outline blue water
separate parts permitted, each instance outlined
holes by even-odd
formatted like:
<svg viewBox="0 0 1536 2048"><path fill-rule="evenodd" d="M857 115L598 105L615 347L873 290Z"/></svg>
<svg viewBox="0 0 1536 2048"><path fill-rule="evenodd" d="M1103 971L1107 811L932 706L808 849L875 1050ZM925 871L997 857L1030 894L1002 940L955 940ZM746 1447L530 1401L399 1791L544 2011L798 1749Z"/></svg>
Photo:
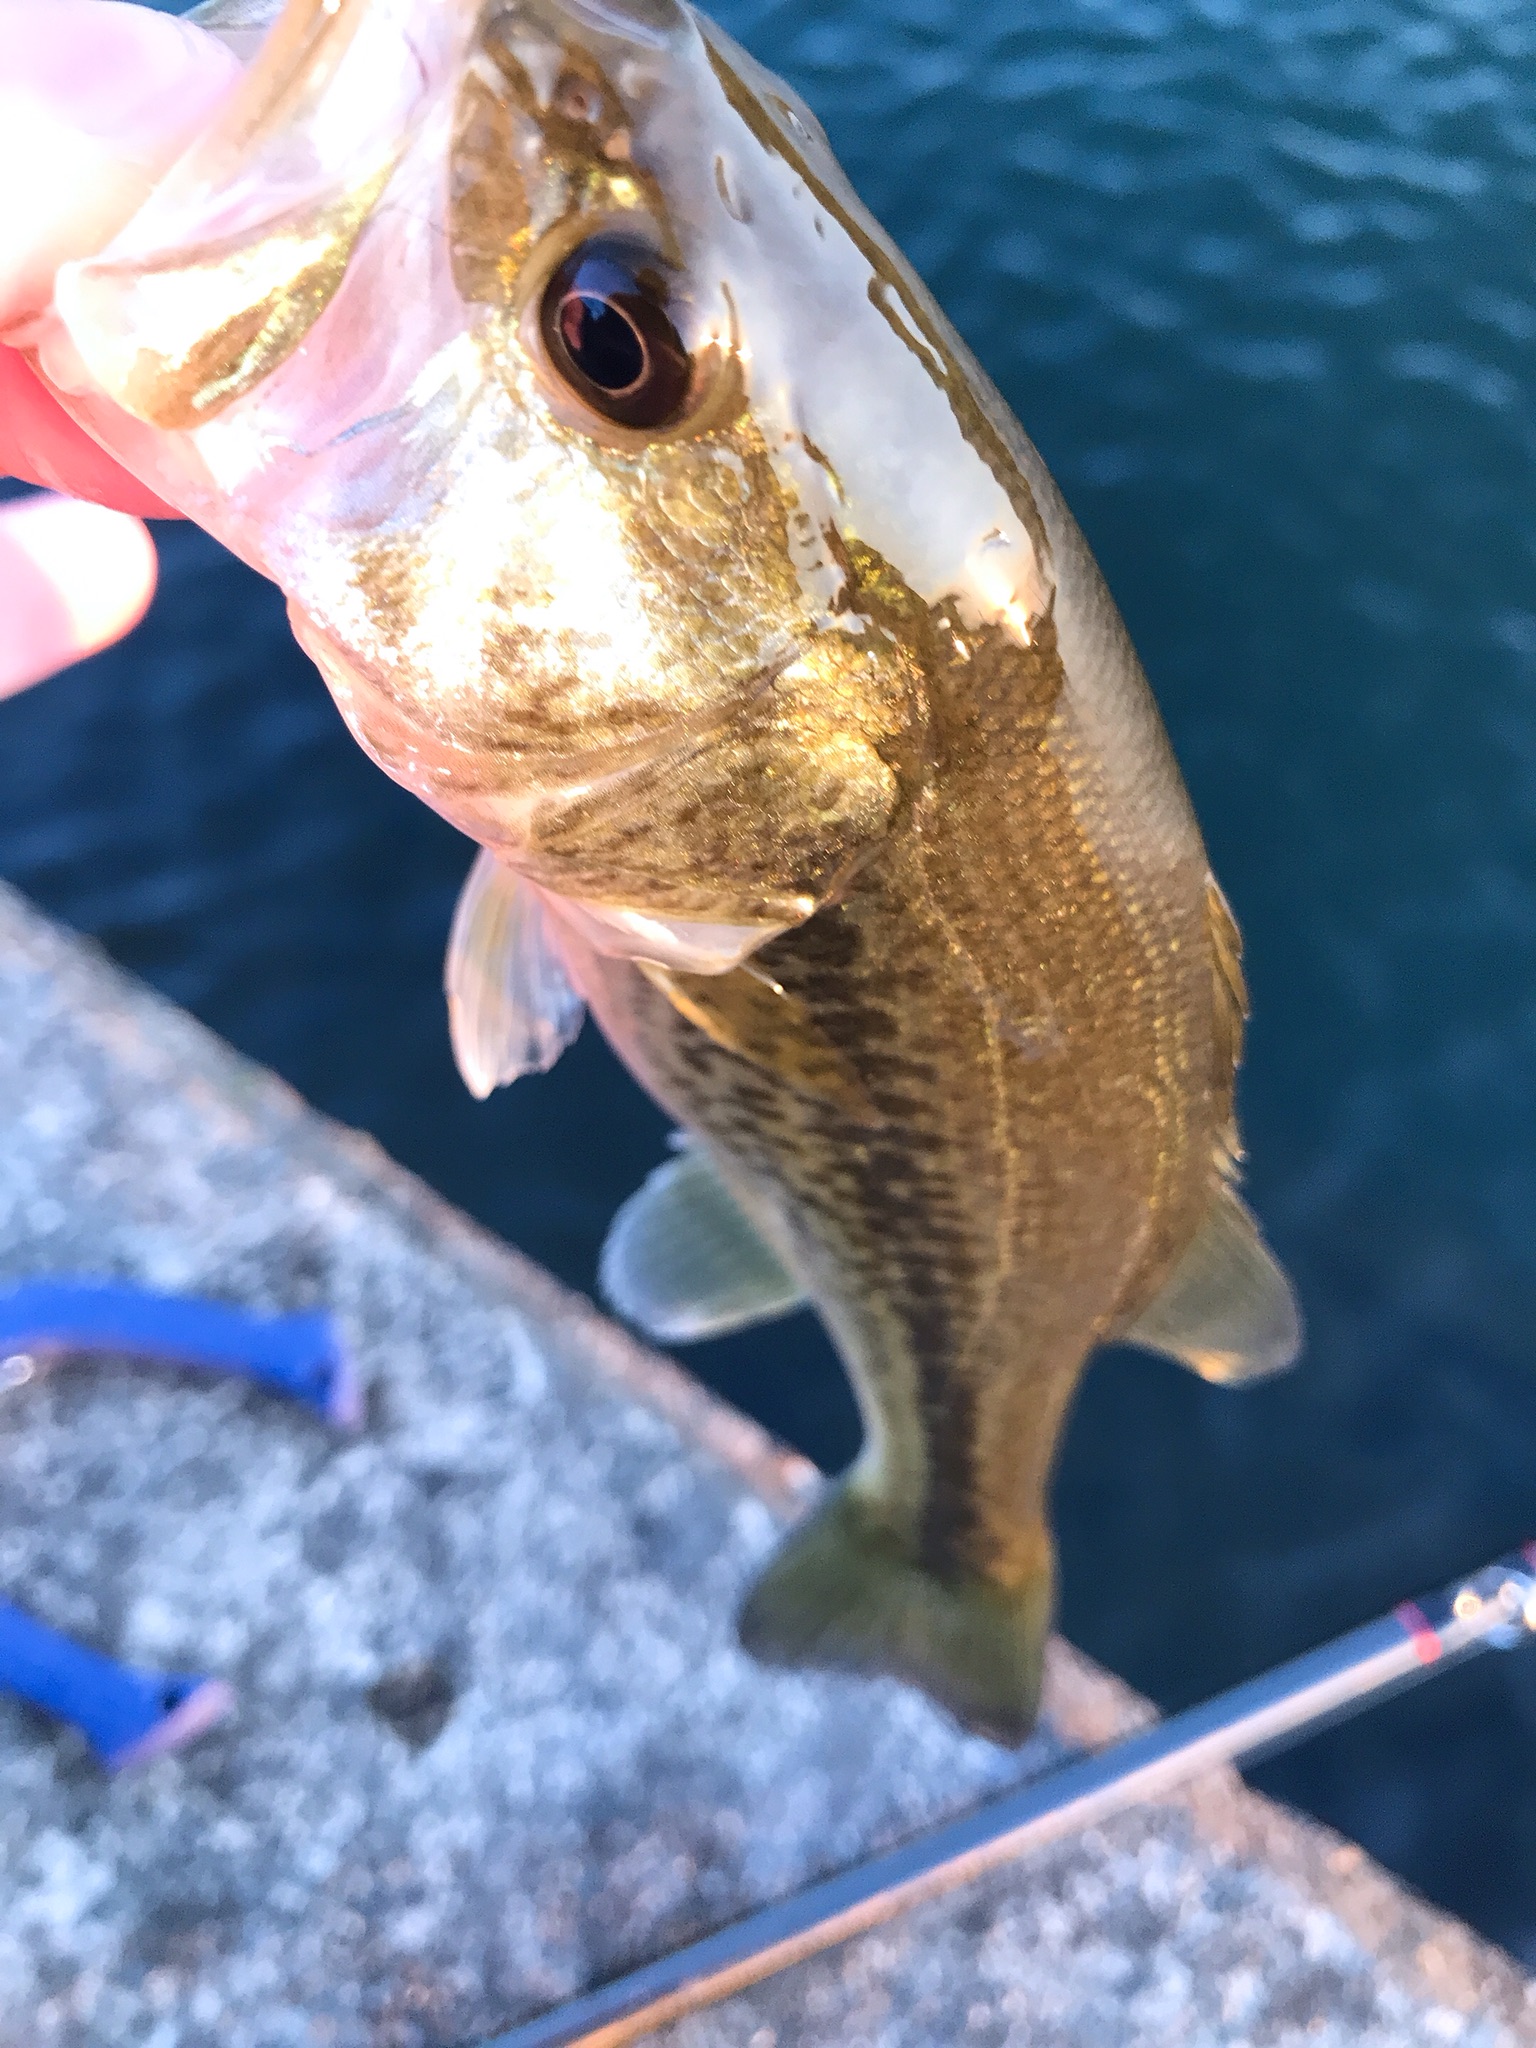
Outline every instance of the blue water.
<svg viewBox="0 0 1536 2048"><path fill-rule="evenodd" d="M1067 1633L1168 1706L1193 1700L1536 1532L1536 285L1529 270L1536 183L1536 17L1527 0L1052 0L954 7L937 0L730 0L726 23L807 94L864 194L911 252L1039 442L1097 549L1152 675L1220 872L1245 927L1256 1010L1243 1089L1253 1200L1300 1284L1312 1331L1306 1365L1282 1385L1232 1396L1124 1352L1092 1367L1057 1484ZM607 1215L662 1152L663 1128L589 1031L556 1072L477 1108L452 1074L438 985L440 952L467 847L361 759L287 635L277 597L194 532L168 529L158 606L132 645L0 710L0 872L555 1269L587 1286ZM1536 1964L1536 1651L1474 1666L1322 1739L1258 1775ZM849 1398L812 1323L807 1319L689 1355L719 1387L834 1466L856 1442Z"/></svg>

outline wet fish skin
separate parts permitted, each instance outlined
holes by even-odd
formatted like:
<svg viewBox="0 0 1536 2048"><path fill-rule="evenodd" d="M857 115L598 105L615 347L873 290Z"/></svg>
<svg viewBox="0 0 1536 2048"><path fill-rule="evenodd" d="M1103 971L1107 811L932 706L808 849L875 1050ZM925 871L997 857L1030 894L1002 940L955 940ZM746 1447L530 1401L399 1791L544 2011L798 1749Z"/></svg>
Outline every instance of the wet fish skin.
<svg viewBox="0 0 1536 2048"><path fill-rule="evenodd" d="M700 1031L654 981L592 953L570 964L607 1037L680 1125L702 1136L725 1181L806 1287L850 1369L866 1424L866 1448L829 1520L766 1583L747 1610L747 1636L760 1653L834 1663L882 1663L923 1684L972 1726L1017 1741L1032 1721L1052 1576L1044 1498L1059 1427L1088 1352L1149 1300L1207 1213L1230 1144L1233 994L1214 969L1204 852L1171 784L1160 841L1120 833L1101 767L1076 738L1059 653L1048 630L1026 651L994 629L969 654L927 667L935 714L934 760L924 788L838 901L754 957L845 1057L863 1096L788 1076L774 1042L774 1002L747 966L722 979L671 977L714 1012L715 1033ZM936 1660L928 1643L868 1643L851 1560L887 1548L904 1565L977 1602L978 1626ZM1171 772L1155 754L1140 770L1152 789Z"/></svg>
<svg viewBox="0 0 1536 2048"><path fill-rule="evenodd" d="M284 584L299 633L372 756L495 855L457 929L516 943L467 938L449 967L477 1089L552 1054L574 1028L573 987L760 1237L763 1300L812 1299L850 1369L867 1429L861 1459L748 1600L743 1637L763 1657L899 1674L998 1740L1018 1741L1033 1721L1054 1576L1044 1497L1062 1417L1092 1347L1118 1333L1230 1381L1280 1368L1300 1342L1292 1297L1236 1196L1232 1089L1245 1008L1237 941L1136 656L1086 545L1038 455L920 284L856 200L807 110L708 21L672 0L295 0L233 109L101 259L64 275L37 362L114 453ZM647 249L694 369L681 415L644 428L599 415L554 364L541 309L562 262L616 233ZM667 1187L657 1184L638 1243L666 1260ZM628 1274L628 1306L645 1322L650 1278Z"/></svg>

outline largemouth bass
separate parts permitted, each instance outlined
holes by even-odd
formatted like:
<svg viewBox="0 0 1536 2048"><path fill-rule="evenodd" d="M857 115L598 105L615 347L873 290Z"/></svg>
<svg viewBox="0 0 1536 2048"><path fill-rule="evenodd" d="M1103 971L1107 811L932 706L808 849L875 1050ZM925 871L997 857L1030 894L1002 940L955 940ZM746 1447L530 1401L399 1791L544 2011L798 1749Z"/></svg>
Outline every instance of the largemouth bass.
<svg viewBox="0 0 1536 2048"><path fill-rule="evenodd" d="M740 1633L760 1657L900 1675L997 1740L1021 1740L1035 1716L1054 1574L1045 1498L1058 1431L1087 1356L1108 1339L1145 1345L1226 1384L1279 1371L1300 1344L1292 1293L1238 1195L1233 1090L1246 1010L1239 945L1135 653L1088 549L1037 453L921 284L857 200L802 102L684 0L292 0L268 35L260 6L199 17L251 55L234 97L107 250L60 271L52 310L30 339L38 369L112 453L285 588L296 630L367 752L482 847L456 914L446 972L455 1049L477 1093L554 1060L589 1008L627 1065L677 1120L684 1144L617 1216L602 1266L612 1302L663 1340L721 1332L811 1301L847 1363L866 1424L863 1453L750 1594Z"/></svg>

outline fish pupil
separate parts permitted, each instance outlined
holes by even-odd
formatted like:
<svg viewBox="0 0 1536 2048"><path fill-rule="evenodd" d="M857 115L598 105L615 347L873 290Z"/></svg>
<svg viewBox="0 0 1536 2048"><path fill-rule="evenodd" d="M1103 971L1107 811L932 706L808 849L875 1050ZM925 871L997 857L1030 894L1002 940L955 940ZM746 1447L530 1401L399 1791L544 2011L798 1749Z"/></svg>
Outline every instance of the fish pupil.
<svg viewBox="0 0 1536 2048"><path fill-rule="evenodd" d="M552 275L543 297L541 325L550 365L590 408L615 424L644 429L667 425L682 413L693 383L693 363L668 310L666 278L653 252L612 237L598 237L573 251Z"/></svg>
<svg viewBox="0 0 1536 2048"><path fill-rule="evenodd" d="M608 392L619 393L631 389L644 374L647 354L640 336L621 310L605 300L574 292L564 300L559 313L560 332L570 359L586 378Z"/></svg>

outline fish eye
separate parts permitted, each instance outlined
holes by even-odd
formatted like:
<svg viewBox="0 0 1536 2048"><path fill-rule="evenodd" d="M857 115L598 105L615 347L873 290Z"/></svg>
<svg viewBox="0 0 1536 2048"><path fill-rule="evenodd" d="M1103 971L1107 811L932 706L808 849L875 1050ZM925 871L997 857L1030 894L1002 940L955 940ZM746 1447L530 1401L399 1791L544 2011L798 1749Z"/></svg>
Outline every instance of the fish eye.
<svg viewBox="0 0 1536 2048"><path fill-rule="evenodd" d="M669 313L667 283L663 268L653 251L615 237L597 237L575 248L552 275L542 298L540 325L550 364L571 390L593 410L619 426L652 430L672 423L684 409L693 381L693 362Z"/></svg>

